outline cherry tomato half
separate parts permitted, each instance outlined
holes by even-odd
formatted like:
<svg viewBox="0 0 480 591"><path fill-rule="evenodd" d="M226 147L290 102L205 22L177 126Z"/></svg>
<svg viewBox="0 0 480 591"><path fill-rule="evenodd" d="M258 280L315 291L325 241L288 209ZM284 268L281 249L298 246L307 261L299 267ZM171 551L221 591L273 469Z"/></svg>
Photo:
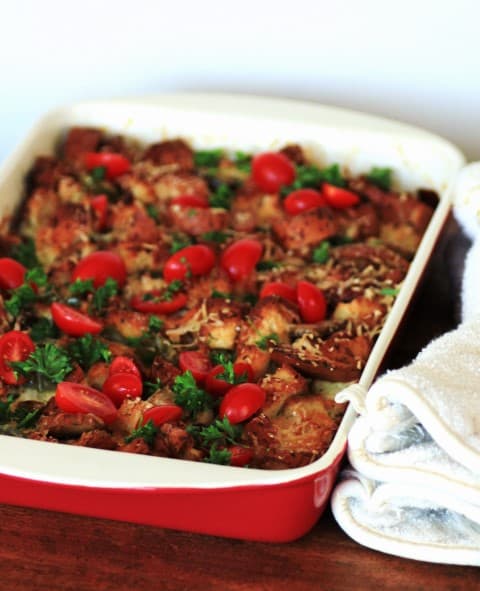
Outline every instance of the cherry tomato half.
<svg viewBox="0 0 480 591"><path fill-rule="evenodd" d="M0 258L0 288L9 290L14 289L23 284L26 271L26 269L20 262L8 257Z"/></svg>
<svg viewBox="0 0 480 591"><path fill-rule="evenodd" d="M256 413L264 405L266 396L265 392L260 386L250 383L244 383L232 387L225 395L220 405L219 412L219 418L227 417L231 424L235 424L240 423L246 420Z"/></svg>
<svg viewBox="0 0 480 591"><path fill-rule="evenodd" d="M133 297L130 303L131 307L136 310L143 313L165 315L171 314L179 310L185 306L187 302L187 297L185 293L175 293L170 300L160 300L160 293L152 292L153 299L144 299L145 296L141 296L137 295Z"/></svg>
<svg viewBox="0 0 480 591"><path fill-rule="evenodd" d="M253 369L249 363L241 361L236 361L233 365L234 375L235 373L236 378L242 378L246 382L252 382L254 377Z"/></svg>
<svg viewBox="0 0 480 591"><path fill-rule="evenodd" d="M309 211L317 208L327 206L327 201L320 192L313 189L306 188L294 191L286 197L283 203L284 208L289 215L296 215L300 213Z"/></svg>
<svg viewBox="0 0 480 591"><path fill-rule="evenodd" d="M273 295L281 297L294 303L297 303L297 296L296 289L290 285L282 282L266 282L262 287L259 295L260 299Z"/></svg>
<svg viewBox="0 0 480 591"><path fill-rule="evenodd" d="M130 373L140 378L141 376L140 372L137 366L134 361L130 357L122 356L118 356L114 358L109 367L109 375L113 375L119 373Z"/></svg>
<svg viewBox="0 0 480 591"><path fill-rule="evenodd" d="M210 360L207 354L200 351L184 351L180 353L178 361L179 365L183 372L190 371L198 384L203 384L211 368Z"/></svg>
<svg viewBox="0 0 480 591"><path fill-rule="evenodd" d="M132 373L115 373L108 376L103 385L102 392L108 396L112 400L116 407L119 407L126 398L137 398L141 397L143 389L142 379Z"/></svg>
<svg viewBox="0 0 480 591"><path fill-rule="evenodd" d="M51 310L52 318L57 327L65 333L71 336L82 336L86 334L97 334L103 330L103 324L87 315L82 313L75 309L62 303L55 302L51 304Z"/></svg>
<svg viewBox="0 0 480 591"><path fill-rule="evenodd" d="M65 381L59 383L56 388L55 401L58 407L65 412L70 413L91 413L102 419L107 424L112 423L117 416L117 411L113 403L106 394L83 384Z"/></svg>
<svg viewBox="0 0 480 591"><path fill-rule="evenodd" d="M210 247L200 244L185 247L178 251L169 258L165 264L163 273L166 281L170 282L174 280L182 280L190 274L194 276L200 276L209 273L215 264L215 253Z"/></svg>
<svg viewBox="0 0 480 591"><path fill-rule="evenodd" d="M279 152L265 152L255 156L252 161L252 178L256 185L261 189L267 192L278 192L283 185L289 185L294 181L296 173L294 166L290 160L283 154Z"/></svg>
<svg viewBox="0 0 480 591"><path fill-rule="evenodd" d="M172 205L177 205L182 207L201 208L208 208L209 206L208 199L205 197L197 195L180 195L172 199L170 203Z"/></svg>
<svg viewBox="0 0 480 591"><path fill-rule="evenodd" d="M125 264L122 258L116 252L110 251L97 251L88 255L79 261L74 270L72 276L72 281L81 280L85 280L92 279L95 288L102 286L109 277L117 281L119 288L123 286L126 280L127 272Z"/></svg>
<svg viewBox="0 0 480 591"><path fill-rule="evenodd" d="M230 465L235 466L242 467L248 464L252 460L253 456L253 450L249 448L238 445L233 445L227 448L231 455Z"/></svg>
<svg viewBox="0 0 480 591"><path fill-rule="evenodd" d="M346 189L332 185L327 183L323 183L322 188L322 193L329 205L332 207L341 209L358 204L360 200L359 196L355 193Z"/></svg>
<svg viewBox="0 0 480 591"><path fill-rule="evenodd" d="M124 155L113 152L87 152L85 155L85 165L88 171L98 167L102 167L105 168L107 179L113 179L129 171L131 166L130 162Z"/></svg>
<svg viewBox="0 0 480 591"><path fill-rule="evenodd" d="M205 378L205 387L206 391L214 396L220 397L224 395L233 385L225 380L216 378L217 376L225 372L225 367L222 365L216 365L208 372Z"/></svg>
<svg viewBox="0 0 480 591"><path fill-rule="evenodd" d="M229 245L222 253L220 263L222 267L228 274L233 281L241 281L247 279L254 270L256 265L262 256L263 246L258 240L245 238L237 241Z"/></svg>
<svg viewBox="0 0 480 591"><path fill-rule="evenodd" d="M327 303L323 291L313 284L307 281L299 281L297 284L297 299L302 319L308 323L313 323L322 321L325 318L327 309Z"/></svg>
<svg viewBox="0 0 480 591"><path fill-rule="evenodd" d="M12 385L24 383L26 379L22 376L17 377L9 362L25 361L36 348L34 343L30 337L25 333L20 331L13 330L3 334L0 338L0 378L5 382Z"/></svg>
<svg viewBox="0 0 480 591"><path fill-rule="evenodd" d="M168 422L178 421L182 417L183 411L181 407L174 404L166 404L164 405L155 406L146 410L143 414L142 421L142 425L145 425L147 422L152 421L156 427Z"/></svg>
<svg viewBox="0 0 480 591"><path fill-rule="evenodd" d="M98 227L99 231L105 229L107 220L108 206L108 199L106 195L102 194L94 196L90 200L90 206L94 211L96 215Z"/></svg>

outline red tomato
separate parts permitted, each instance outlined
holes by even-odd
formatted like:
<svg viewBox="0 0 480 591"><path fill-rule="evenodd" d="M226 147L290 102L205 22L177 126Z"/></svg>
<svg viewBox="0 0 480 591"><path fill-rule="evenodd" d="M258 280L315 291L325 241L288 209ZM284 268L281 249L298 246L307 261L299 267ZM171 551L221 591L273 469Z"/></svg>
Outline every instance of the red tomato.
<svg viewBox="0 0 480 591"><path fill-rule="evenodd" d="M322 193L329 205L335 208L344 208L355 205L360 201L359 195L349 190L326 183L323 183L322 189Z"/></svg>
<svg viewBox="0 0 480 591"><path fill-rule="evenodd" d="M252 176L253 180L258 187L264 191L273 193L278 192L282 186L291 184L294 180L296 175L294 166L290 160L283 154L279 152L265 152L255 156L252 161Z"/></svg>
<svg viewBox="0 0 480 591"><path fill-rule="evenodd" d="M174 404L166 404L152 407L143 412L142 425L144 425L151 420L157 427L167 422L171 422L179 420L182 416L183 410L181 407Z"/></svg>
<svg viewBox="0 0 480 591"><path fill-rule="evenodd" d="M129 171L131 166L130 162L126 157L121 154L112 152L87 152L85 155L85 165L88 171L98 167L103 167L106 171L106 175L108 179L113 179Z"/></svg>
<svg viewBox="0 0 480 591"><path fill-rule="evenodd" d="M258 385L251 383L244 383L232 387L225 395L220 405L219 412L219 418L227 417L231 424L235 424L240 423L246 420L256 413L264 405L266 396L265 391Z"/></svg>
<svg viewBox="0 0 480 591"><path fill-rule="evenodd" d="M258 240L245 238L237 241L229 245L222 253L220 263L222 267L229 275L233 281L239 281L247 279L254 270L256 265L262 256L263 246Z"/></svg>
<svg viewBox="0 0 480 591"><path fill-rule="evenodd" d="M140 398L142 394L143 388L142 380L136 375L132 373L114 373L113 375L109 375L105 381L102 388L103 393L107 395L112 400L116 407L119 407L126 398Z"/></svg>
<svg viewBox="0 0 480 591"><path fill-rule="evenodd" d="M267 282L262 286L259 297L262 298L273 295L281 297L294 303L297 303L297 298L296 289L290 285L282 282Z"/></svg>
<svg viewBox="0 0 480 591"><path fill-rule="evenodd" d="M117 416L117 411L113 403L107 395L95 389L82 384L64 381L59 383L56 388L55 401L58 407L65 412L70 413L91 413L102 419L107 424L112 423Z"/></svg>
<svg viewBox="0 0 480 591"><path fill-rule="evenodd" d="M171 300L160 300L160 293L152 292L151 294L155 298L150 300L144 300L142 296L137 295L133 297L130 303L131 307L140 312L151 314L167 315L176 312L185 306L187 302L187 297L185 293L177 293L173 295Z"/></svg>
<svg viewBox="0 0 480 591"><path fill-rule="evenodd" d="M172 199L170 203L172 205L177 205L182 207L201 208L208 208L209 204L207 198L202 196L196 195L180 195Z"/></svg>
<svg viewBox="0 0 480 591"><path fill-rule="evenodd" d="M13 330L3 334L0 338L0 377L5 383L13 385L20 384L25 382L25 378L21 376L17 378L14 371L10 366L10 362L25 361L35 349L35 345L31 338L26 333L19 331Z"/></svg>
<svg viewBox="0 0 480 591"><path fill-rule="evenodd" d="M306 188L294 191L285 198L283 205L287 213L291 215L295 215L321 207L326 206L327 202L320 192L313 189Z"/></svg>
<svg viewBox="0 0 480 591"><path fill-rule="evenodd" d="M6 257L4 258L0 258L0 288L9 290L14 289L23 284L26 271L26 268L19 262L11 258Z"/></svg>
<svg viewBox="0 0 480 591"><path fill-rule="evenodd" d="M163 272L165 280L169 282L176 280L182 280L190 275L197 276L205 275L211 271L215 264L215 253L210 247L200 244L185 247L178 251L169 258L166 263Z"/></svg>
<svg viewBox="0 0 480 591"><path fill-rule="evenodd" d="M116 252L110 251L96 251L80 260L73 271L72 278L73 281L80 280L85 280L92 279L95 288L102 286L109 277L117 281L119 288L123 286L126 280L127 272L125 264L123 260Z"/></svg>
<svg viewBox="0 0 480 591"><path fill-rule="evenodd" d="M302 319L308 323L314 323L322 321L325 318L327 309L327 303L323 291L313 284L307 281L299 281L297 284L297 299Z"/></svg>
<svg viewBox="0 0 480 591"><path fill-rule="evenodd" d="M200 351L185 351L180 353L179 358L179 365L183 372L190 371L197 383L202 384L211 368L210 360L207 354Z"/></svg>
<svg viewBox="0 0 480 591"><path fill-rule="evenodd" d="M100 194L90 199L90 204L96 215L98 223L98 229L101 230L105 229L106 225L108 208L108 199L106 195Z"/></svg>
<svg viewBox="0 0 480 591"><path fill-rule="evenodd" d="M208 372L205 378L205 389L211 394L218 397L223 396L228 390L232 388L232 384L222 379L218 379L217 376L225 372L225 369L223 365L216 365Z"/></svg>
<svg viewBox="0 0 480 591"><path fill-rule="evenodd" d="M249 448L244 447L240 445L233 445L227 448L231 454L230 465L235 466L241 467L246 465L252 460L253 456L253 450Z"/></svg>
<svg viewBox="0 0 480 591"><path fill-rule="evenodd" d="M116 356L113 360L109 367L109 375L113 375L119 373L130 373L140 378L141 376L140 372L137 366L134 361L130 358L125 356Z"/></svg>
<svg viewBox="0 0 480 591"><path fill-rule="evenodd" d="M82 336L86 334L97 334L103 330L103 324L71 307L61 303L55 302L51 304L51 312L53 321L62 331L71 336Z"/></svg>
<svg viewBox="0 0 480 591"><path fill-rule="evenodd" d="M237 378L241 377L246 379L244 381L248 382L252 382L254 377L253 369L250 364L246 362L238 361L233 364L234 373Z"/></svg>

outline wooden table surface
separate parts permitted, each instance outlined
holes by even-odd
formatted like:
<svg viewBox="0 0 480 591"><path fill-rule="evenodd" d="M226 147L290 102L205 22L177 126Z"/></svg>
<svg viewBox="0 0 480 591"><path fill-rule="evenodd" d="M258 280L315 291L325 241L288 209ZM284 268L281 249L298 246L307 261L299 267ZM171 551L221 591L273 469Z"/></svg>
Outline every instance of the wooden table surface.
<svg viewBox="0 0 480 591"><path fill-rule="evenodd" d="M417 591L428 590L443 591L480 590L480 568L430 564L394 557L367 549L350 540L339 528L328 511L309 534L295 542L287 544L268 544L218 538L131 524L30 509L0 505L0 591L76 591L169 590L208 591L281 590L298 591L302 590L343 591L348 590ZM456 240L456 228L449 224L417 297L388 359L389 366L403 364L433 337L454 326L455 295L459 285L452 285L447 270L453 265L449 247Z"/></svg>

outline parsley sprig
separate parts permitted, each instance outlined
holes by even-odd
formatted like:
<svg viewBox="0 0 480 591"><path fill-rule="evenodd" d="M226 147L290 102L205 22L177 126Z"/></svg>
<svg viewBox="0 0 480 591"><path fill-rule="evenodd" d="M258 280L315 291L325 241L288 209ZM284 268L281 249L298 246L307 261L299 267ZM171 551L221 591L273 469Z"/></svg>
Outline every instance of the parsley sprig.
<svg viewBox="0 0 480 591"><path fill-rule="evenodd" d="M32 268L41 265L37 257L34 242L30 237L22 242L14 246L11 251L11 256L16 260L22 264L27 268Z"/></svg>
<svg viewBox="0 0 480 591"><path fill-rule="evenodd" d="M155 438L156 434L158 433L158 429L155 425L151 419L146 424L133 430L131 434L124 439L127 444L136 439L141 438L149 445L153 445Z"/></svg>
<svg viewBox="0 0 480 591"><path fill-rule="evenodd" d="M312 255L312 261L319 264L323 264L327 262L330 256L330 250L331 246L329 241L322 241L318 246L314 248Z"/></svg>
<svg viewBox="0 0 480 591"><path fill-rule="evenodd" d="M301 165L296 167L296 177L294 182L290 185L283 188L281 192L283 196L286 196L293 191L304 188L313 188L318 189L323 181L339 187L346 187L346 182L337 163L322 169L315 165Z"/></svg>
<svg viewBox="0 0 480 591"><path fill-rule="evenodd" d="M82 280L78 279L70 286L70 291L72 295L82 297L89 294L92 294L91 302L92 310L97 313L101 313L108 304L111 298L118 294L118 284L116 280L110 277L108 277L103 285L97 288L94 287L93 280L91 279Z"/></svg>
<svg viewBox="0 0 480 591"><path fill-rule="evenodd" d="M10 364L15 373L35 380L38 390L41 391L51 384L56 384L62 381L68 373L72 371L72 367L69 356L65 350L51 343L37 346L25 361L10 362Z"/></svg>
<svg viewBox="0 0 480 591"><path fill-rule="evenodd" d="M70 343L68 347L68 353L72 359L78 363L84 370L87 370L94 364L101 361L106 362L110 361L112 355L107 346L101 341L90 334L86 334Z"/></svg>
<svg viewBox="0 0 480 591"><path fill-rule="evenodd" d="M233 192L228 184L223 183L218 186L215 192L210 195L209 199L209 203L210 207L228 209L230 209L231 203L233 196Z"/></svg>
<svg viewBox="0 0 480 591"><path fill-rule="evenodd" d="M198 387L192 374L189 370L175 378L172 389L175 395L175 403L183 408L194 416L206 408L211 407L213 402L211 397L205 391Z"/></svg>
<svg viewBox="0 0 480 591"><path fill-rule="evenodd" d="M391 181L392 169L385 167L373 167L369 173L366 178L372 183L377 186L381 189L385 191L389 191L391 187Z"/></svg>
<svg viewBox="0 0 480 591"><path fill-rule="evenodd" d="M232 425L226 416L222 419L216 419L212 424L202 427L195 425L190 425L187 430L201 446L207 448L215 444L227 445L227 443L236 445L242 433L242 428L237 425Z"/></svg>
<svg viewBox="0 0 480 591"><path fill-rule="evenodd" d="M40 267L33 267L26 272L23 284L13 290L9 299L5 301L5 307L12 316L17 317L21 312L30 307L39 299L49 297L51 291L45 271ZM34 291L33 284L37 287L37 291ZM39 287L41 291L38 291Z"/></svg>

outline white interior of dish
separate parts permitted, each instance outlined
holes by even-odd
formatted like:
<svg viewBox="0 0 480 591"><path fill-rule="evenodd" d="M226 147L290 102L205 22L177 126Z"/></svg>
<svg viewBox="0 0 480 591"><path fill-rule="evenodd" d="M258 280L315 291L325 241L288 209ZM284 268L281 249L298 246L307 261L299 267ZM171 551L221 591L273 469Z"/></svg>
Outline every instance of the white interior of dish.
<svg viewBox="0 0 480 591"><path fill-rule="evenodd" d="M53 153L66 129L73 125L98 126L115 133L127 134L147 142L181 136L198 148L221 147L234 150L258 151L280 147L293 142L306 147L313 159L324 165L338 162L354 174L368 172L372 166L388 166L394 169L395 184L403 189L430 188L439 192L441 200L410 269L398 298L376 343L360 381L366 388L371 383L410 299L450 208L450 196L453 182L464 161L463 155L453 146L441 138L424 131L394 122L357 113L309 103L256 97L202 94L169 94L143 99L81 103L59 109L43 118L0 169L0 217L12 213L23 193L25 176L37 155ZM318 460L306 467L279 471L252 470L69 446L0 436L0 473L46 481L101 487L144 488L205 488L284 483L326 470L343 450L348 432L354 418L353 408L349 408L328 452Z"/></svg>

